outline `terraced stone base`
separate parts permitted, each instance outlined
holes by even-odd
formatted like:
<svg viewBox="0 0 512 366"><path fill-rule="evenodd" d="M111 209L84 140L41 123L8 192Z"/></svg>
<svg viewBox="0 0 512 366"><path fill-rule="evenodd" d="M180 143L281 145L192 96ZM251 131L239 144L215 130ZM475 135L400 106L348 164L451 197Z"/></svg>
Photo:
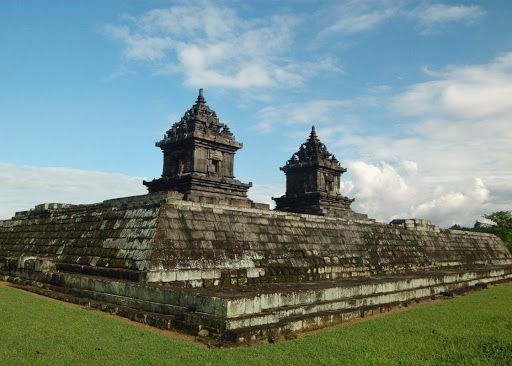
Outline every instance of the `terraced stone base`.
<svg viewBox="0 0 512 366"><path fill-rule="evenodd" d="M19 271L0 274L0 278L28 290L44 295L113 313L144 323L164 329L180 329L193 334L201 334L204 341L214 345L233 344L243 344L260 340L275 339L292 336L295 332L337 324L356 317L362 317L386 311L393 307L441 295L481 288L490 283L497 283L512 279L512 266L495 266L476 269L462 269L419 273L404 275L349 279L289 284L263 284L238 288L210 289L194 289L176 288L55 271L39 272Z"/></svg>
<svg viewBox="0 0 512 366"><path fill-rule="evenodd" d="M337 323L411 301L510 279L512 275L512 255L498 237L488 234L439 229L425 220L397 220L390 224L379 223L365 217L344 218L282 212L259 208L233 207L186 201L177 192L165 192L115 199L89 205L43 205L16 215L15 219L0 221L0 277L36 292L115 313L138 321L165 328L176 328L200 335L210 342L235 344L276 338L296 332Z"/></svg>

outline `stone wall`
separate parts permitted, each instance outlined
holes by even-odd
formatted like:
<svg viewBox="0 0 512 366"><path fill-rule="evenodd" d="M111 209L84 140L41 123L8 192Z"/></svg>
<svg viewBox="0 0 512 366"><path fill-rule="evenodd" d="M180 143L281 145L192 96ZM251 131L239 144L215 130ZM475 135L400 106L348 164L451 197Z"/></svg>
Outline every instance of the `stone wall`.
<svg viewBox="0 0 512 366"><path fill-rule="evenodd" d="M13 220L0 221L0 258L4 258L5 266L22 268L32 264L36 259L51 263L59 270L84 272L90 274L139 280L144 278L143 272L149 267L152 249L160 207L161 194L133 198L107 201L101 204L69 206L43 210L39 209L24 212L15 216ZM0 259L0 270L2 264Z"/></svg>
<svg viewBox="0 0 512 366"><path fill-rule="evenodd" d="M369 220L350 220L256 209L232 208L184 201L172 195L153 194L144 196L106 201L100 204L75 206L39 211L22 219L0 221L0 257L11 259L10 265L22 266L25 261L41 257L55 263L56 269L151 282L160 282L182 287L232 287L263 283L315 281L349 277L404 273L449 268L512 264L512 257L499 238L489 234L439 229L424 220L406 220L388 225Z"/></svg>
<svg viewBox="0 0 512 366"><path fill-rule="evenodd" d="M171 282L193 287L230 286L243 286L249 284L312 281L361 276L406 273L444 268L471 267L493 264L512 264L512 257L499 238L489 234L447 230L442 230L430 224L425 220L406 220L409 226L379 224L371 220L348 220L318 216L251 209L239 209L198 204L185 201L175 201L162 205L147 281L152 282Z"/></svg>

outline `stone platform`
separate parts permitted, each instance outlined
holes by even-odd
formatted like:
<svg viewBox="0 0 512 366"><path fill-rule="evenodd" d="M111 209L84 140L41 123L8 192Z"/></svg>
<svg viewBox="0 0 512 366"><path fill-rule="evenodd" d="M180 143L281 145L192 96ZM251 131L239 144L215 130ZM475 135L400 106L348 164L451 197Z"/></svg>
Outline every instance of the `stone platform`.
<svg viewBox="0 0 512 366"><path fill-rule="evenodd" d="M486 269L444 271L417 273L413 275L383 276L291 284L276 284L254 285L241 288L203 289L185 289L104 278L64 272L33 273L18 270L3 276L3 280L11 282L21 288L47 296L116 314L163 329L179 329L196 334L206 330L209 337L203 340L211 344L223 345L227 343L243 344L256 341L286 337L295 332L314 329L342 323L351 319L388 311L395 306L406 306L410 303L485 287L489 284L512 280L512 267L494 266Z"/></svg>
<svg viewBox="0 0 512 366"><path fill-rule="evenodd" d="M388 225L364 218L351 219L272 211L267 209L232 207L185 201L177 192L160 192L142 196L122 198L91 205L50 205L18 214L11 220L0 221L0 278L40 293L99 308L163 328L174 327L196 334L200 330L207 330L210 338L222 342L247 342L342 322L352 317L384 311L392 306L449 292L465 290L512 279L512 256L498 237L488 234L439 229L424 220L397 221Z"/></svg>

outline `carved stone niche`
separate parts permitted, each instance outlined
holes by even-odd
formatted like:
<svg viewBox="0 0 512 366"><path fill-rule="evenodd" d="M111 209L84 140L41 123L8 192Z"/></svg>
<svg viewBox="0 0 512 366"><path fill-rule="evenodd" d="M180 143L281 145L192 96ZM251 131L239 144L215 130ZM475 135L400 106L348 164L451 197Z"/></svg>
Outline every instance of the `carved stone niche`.
<svg viewBox="0 0 512 366"><path fill-rule="evenodd" d="M225 170L227 169L223 165L223 153L219 151L213 150L208 150L208 158L207 171L210 176L220 177L225 175L225 173L229 174L229 170Z"/></svg>

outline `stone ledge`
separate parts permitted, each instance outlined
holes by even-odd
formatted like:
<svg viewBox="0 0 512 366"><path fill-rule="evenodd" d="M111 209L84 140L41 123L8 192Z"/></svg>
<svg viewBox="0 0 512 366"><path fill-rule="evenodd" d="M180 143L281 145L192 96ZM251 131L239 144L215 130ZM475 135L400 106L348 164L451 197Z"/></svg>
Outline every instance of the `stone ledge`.
<svg viewBox="0 0 512 366"><path fill-rule="evenodd" d="M56 272L34 273L17 270L10 274L0 275L5 280L22 285L65 294L77 298L82 302L101 303L101 308L145 323L177 327L195 333L202 329L208 329L212 337L221 341L240 342L252 341L272 335L279 335L338 323L358 315L365 316L388 307L446 293L465 290L512 279L512 266L446 271L442 273L425 273L412 276L399 276L314 283L305 283L288 286L281 284L269 285L264 288L212 290L204 289L197 290L169 288L153 285L144 285L128 281L114 281L82 275ZM254 299L265 300L266 306L256 307Z"/></svg>

